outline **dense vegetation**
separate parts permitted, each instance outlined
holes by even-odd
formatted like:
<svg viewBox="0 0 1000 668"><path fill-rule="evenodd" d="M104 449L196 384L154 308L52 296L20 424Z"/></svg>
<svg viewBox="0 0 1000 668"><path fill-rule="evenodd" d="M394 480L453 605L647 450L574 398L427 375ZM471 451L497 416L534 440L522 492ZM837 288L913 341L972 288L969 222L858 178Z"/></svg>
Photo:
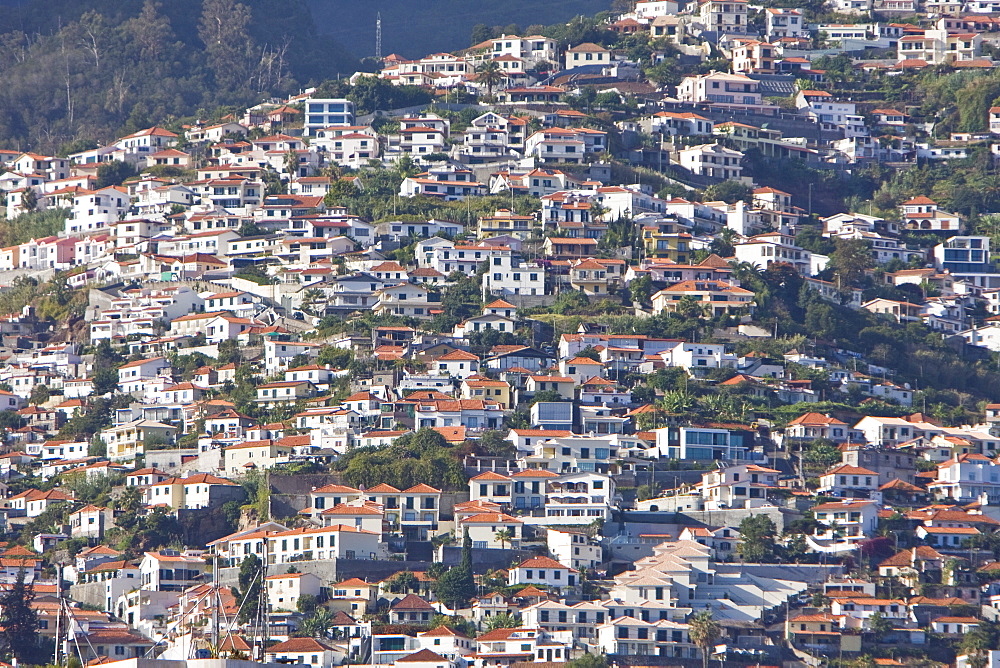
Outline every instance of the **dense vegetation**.
<svg viewBox="0 0 1000 668"><path fill-rule="evenodd" d="M357 62L327 38L319 36L304 0L174 0L167 2L128 0L105 2L95 0L31 0L8 12L4 30L0 34L0 87L6 92L0 99L0 134L9 147L28 146L37 151L83 148L113 139L121 131L136 130L157 123L175 126L183 116L207 116L223 105L235 110L276 95L293 92L308 82L332 78L355 71Z"/></svg>

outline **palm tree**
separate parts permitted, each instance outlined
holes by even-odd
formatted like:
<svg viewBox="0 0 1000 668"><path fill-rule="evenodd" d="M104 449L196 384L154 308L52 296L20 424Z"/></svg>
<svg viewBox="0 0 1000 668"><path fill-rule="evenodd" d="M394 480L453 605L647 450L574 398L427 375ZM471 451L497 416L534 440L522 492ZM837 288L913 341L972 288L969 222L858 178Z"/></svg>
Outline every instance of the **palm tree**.
<svg viewBox="0 0 1000 668"><path fill-rule="evenodd" d="M610 212L610 209L595 201L590 203L590 217L592 221L597 222Z"/></svg>
<svg viewBox="0 0 1000 668"><path fill-rule="evenodd" d="M762 280L762 270L756 264L748 262L735 262L730 263L733 269L733 276L744 284L758 282Z"/></svg>
<svg viewBox="0 0 1000 668"><path fill-rule="evenodd" d="M484 63L477 68L478 80L487 87L487 91L488 97L492 97L493 88L503 80L504 74L496 61L491 60Z"/></svg>
<svg viewBox="0 0 1000 668"><path fill-rule="evenodd" d="M302 622L302 628L304 632L313 637L323 637L333 624L334 613L330 609L323 607L318 607L311 616Z"/></svg>
<svg viewBox="0 0 1000 668"><path fill-rule="evenodd" d="M313 315L317 315L314 309L317 302L323 298L323 292L315 288L309 288L303 293L302 304L302 309Z"/></svg>
<svg viewBox="0 0 1000 668"><path fill-rule="evenodd" d="M715 620L711 610L704 610L693 615L688 621L690 640L701 649L704 668L708 668L712 648L721 634L721 628Z"/></svg>
<svg viewBox="0 0 1000 668"><path fill-rule="evenodd" d="M507 544L512 542L513 538L513 531L509 528L503 528L496 531L495 536L496 540L501 543L502 548Z"/></svg>
<svg viewBox="0 0 1000 668"><path fill-rule="evenodd" d="M289 150L284 157L284 167L290 179L295 179L298 175L298 171L300 162L298 156L294 150Z"/></svg>
<svg viewBox="0 0 1000 668"><path fill-rule="evenodd" d="M486 619L485 626L485 631L490 631L500 629L517 628L520 624L520 618L514 613L507 612L494 615Z"/></svg>
<svg viewBox="0 0 1000 668"><path fill-rule="evenodd" d="M684 295L676 304L675 309L675 313L684 318L693 320L701 318L705 316L709 308L709 306L698 298L692 295Z"/></svg>
<svg viewBox="0 0 1000 668"><path fill-rule="evenodd" d="M728 227L722 229L710 246L710 251L723 257L730 257L735 253L734 245L734 241L737 235L736 231Z"/></svg>
<svg viewBox="0 0 1000 668"><path fill-rule="evenodd" d="M830 534L831 532L832 542L835 543L844 536L844 534L840 524L834 519L829 526Z"/></svg>

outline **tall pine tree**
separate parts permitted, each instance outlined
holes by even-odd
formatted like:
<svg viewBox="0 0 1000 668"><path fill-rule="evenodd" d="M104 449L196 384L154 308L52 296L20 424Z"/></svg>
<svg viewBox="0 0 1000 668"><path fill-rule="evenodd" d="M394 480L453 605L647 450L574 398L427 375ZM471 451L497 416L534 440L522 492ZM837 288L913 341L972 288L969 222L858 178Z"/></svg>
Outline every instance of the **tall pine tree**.
<svg viewBox="0 0 1000 668"><path fill-rule="evenodd" d="M450 569L439 577L435 585L435 592L439 599L450 609L454 611L466 606L471 598L476 595L476 587L472 571L472 560L471 556L472 542L467 528L464 534L461 559L460 564Z"/></svg>
<svg viewBox="0 0 1000 668"><path fill-rule="evenodd" d="M37 613L31 606L34 596L33 588L25 583L25 570L22 565L13 587L0 598L0 624L3 628L2 635L6 651L16 657L19 663L36 663L38 653L37 634L39 625Z"/></svg>

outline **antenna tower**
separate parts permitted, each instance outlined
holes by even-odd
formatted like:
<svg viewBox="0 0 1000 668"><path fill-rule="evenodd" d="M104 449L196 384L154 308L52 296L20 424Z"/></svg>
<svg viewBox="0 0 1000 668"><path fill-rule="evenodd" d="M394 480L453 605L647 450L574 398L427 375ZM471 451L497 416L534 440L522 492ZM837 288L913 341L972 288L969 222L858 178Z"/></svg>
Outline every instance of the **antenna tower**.
<svg viewBox="0 0 1000 668"><path fill-rule="evenodd" d="M382 24L380 12L377 13L376 28L376 49L375 56L377 60L382 60Z"/></svg>

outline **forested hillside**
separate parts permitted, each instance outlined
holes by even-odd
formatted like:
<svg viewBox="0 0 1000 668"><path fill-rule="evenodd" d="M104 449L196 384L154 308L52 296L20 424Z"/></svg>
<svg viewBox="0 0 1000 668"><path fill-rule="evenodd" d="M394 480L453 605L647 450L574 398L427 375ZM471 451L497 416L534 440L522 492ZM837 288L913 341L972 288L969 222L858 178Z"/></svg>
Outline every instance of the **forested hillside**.
<svg viewBox="0 0 1000 668"><path fill-rule="evenodd" d="M53 151L74 140L78 145L109 140L122 130L135 129L227 105L237 109L273 94L284 94L311 81L318 81L356 70L356 60L329 38L320 35L304 0L172 0L163 3L152 0L29 0L4 8L0 36L0 139L6 147Z"/></svg>
<svg viewBox="0 0 1000 668"><path fill-rule="evenodd" d="M418 4L407 0L373 0L365 3L352 0L308 0L320 33L328 35L360 58L375 55L375 27L377 14L381 13L383 33L383 55L395 52L413 59L433 52L452 51L468 46L473 27L479 24L505 27L513 24L525 29L531 24L563 23L579 15L593 15L610 7L612 0L509 0L500 4L483 0L421 0Z"/></svg>

